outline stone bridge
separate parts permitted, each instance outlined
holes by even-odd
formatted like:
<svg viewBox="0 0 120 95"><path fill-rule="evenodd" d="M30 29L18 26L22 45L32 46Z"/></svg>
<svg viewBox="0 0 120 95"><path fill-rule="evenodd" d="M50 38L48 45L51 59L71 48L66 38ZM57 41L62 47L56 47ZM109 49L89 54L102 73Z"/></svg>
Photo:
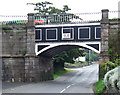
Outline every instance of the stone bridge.
<svg viewBox="0 0 120 95"><path fill-rule="evenodd" d="M35 21L34 23L35 18L34 14L28 14L27 34L27 40L26 49L27 51L25 56L23 57L25 58L20 58L20 60L10 57L7 61L3 59L3 63L10 62L17 62L23 65L22 66L21 68L17 66L15 67L10 67L10 69L12 69L10 74L9 75L8 80L7 78L3 79L4 81L21 82L32 82L39 81L52 80L53 78L53 67L52 56L62 51L74 48L86 48L95 51L96 53L100 53L100 62L102 62L104 60L109 60L108 57L108 33L109 29L108 10L102 10L102 18L100 23L79 24L69 24L49 25L35 25ZM18 72L15 71L17 68ZM23 60L22 61L22 62L19 61Z"/></svg>

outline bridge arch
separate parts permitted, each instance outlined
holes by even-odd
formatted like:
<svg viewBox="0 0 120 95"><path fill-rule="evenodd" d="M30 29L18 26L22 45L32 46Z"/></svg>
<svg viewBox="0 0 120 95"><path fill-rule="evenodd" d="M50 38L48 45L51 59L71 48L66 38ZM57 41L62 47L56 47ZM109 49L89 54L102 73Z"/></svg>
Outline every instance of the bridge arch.
<svg viewBox="0 0 120 95"><path fill-rule="evenodd" d="M102 10L102 18L101 22L97 22L100 24L93 24L91 23L88 25L71 24L67 26L68 25L60 25L58 24L57 26L53 25L35 25L34 21L35 19L35 18L34 14L28 14L27 36L27 52L25 58L25 68L31 68L32 65L33 67L34 65L35 69L29 69L28 71L33 73L29 73L25 72L25 78L30 81L34 78L34 80L38 81L41 80L46 80L53 79L53 67L52 58L51 58L53 55L58 53L64 50L75 48L77 47L77 48L81 47L89 49L95 51L96 53L100 53L100 57L99 62L100 63L105 60L109 60L108 57L108 39L109 25L108 14L108 10ZM37 34L38 32L38 36L36 36Z"/></svg>
<svg viewBox="0 0 120 95"><path fill-rule="evenodd" d="M100 51L100 44L101 46L100 42L76 42L78 43L74 42L70 42L72 43L53 43L49 44L48 42L48 44L44 43L37 43L35 46L35 52L37 56L40 55L48 56L52 56L65 50L71 49L74 48L84 48L92 50L97 53L100 53L101 49ZM42 46L44 48L38 48Z"/></svg>

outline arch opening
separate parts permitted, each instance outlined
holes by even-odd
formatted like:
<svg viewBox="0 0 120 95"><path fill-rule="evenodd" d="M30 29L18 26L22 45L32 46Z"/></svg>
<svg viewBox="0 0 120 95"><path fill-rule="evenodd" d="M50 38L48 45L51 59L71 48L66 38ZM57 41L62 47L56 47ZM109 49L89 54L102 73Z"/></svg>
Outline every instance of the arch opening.
<svg viewBox="0 0 120 95"><path fill-rule="evenodd" d="M40 55L44 56L53 57L54 55L63 51L75 48L83 48L91 50L97 53L100 53L100 49L101 51L100 46L100 42L96 42L98 43L61 43L51 44L53 43L49 44L40 43L42 44L36 44L35 48L36 46L36 50L35 51L37 56L41 56ZM42 46L40 45L45 45L47 46L39 50L38 46ZM98 45L98 48L95 48L96 45Z"/></svg>

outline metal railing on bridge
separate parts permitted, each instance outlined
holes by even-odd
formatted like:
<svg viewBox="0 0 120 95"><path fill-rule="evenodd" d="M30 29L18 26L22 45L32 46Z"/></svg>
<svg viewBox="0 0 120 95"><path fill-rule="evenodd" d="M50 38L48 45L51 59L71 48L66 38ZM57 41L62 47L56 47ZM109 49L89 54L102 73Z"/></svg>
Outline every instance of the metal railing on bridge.
<svg viewBox="0 0 120 95"><path fill-rule="evenodd" d="M57 14L51 14L47 15L49 14L43 15L35 15L35 23L36 25L51 24L70 24L85 23L94 23L99 22L101 21L102 13L102 12L90 12L86 13L73 13ZM4 15L0 15L1 20L0 21L1 22L4 24L27 24L28 20L27 21L27 16L13 16L9 15L11 16L7 15L8 16ZM117 20L118 16L118 12L120 11L109 11L109 19L116 20Z"/></svg>
<svg viewBox="0 0 120 95"><path fill-rule="evenodd" d="M102 13L103 12L95 12L91 13L76 13L72 14L74 13L59 14L54 14L50 15L52 14L48 15L35 15L35 19L37 19L44 18L45 20L44 24L70 24L85 23L93 23L100 22L101 21ZM118 16L118 11L109 11L109 15L110 17L109 18L113 20L117 20ZM39 20L38 23L35 24L40 24L42 23L39 23Z"/></svg>
<svg viewBox="0 0 120 95"><path fill-rule="evenodd" d="M90 13L89 15L89 19L87 16L86 18L88 19L85 19L85 15L86 16L89 14L69 14L71 13L67 14L59 14L45 15L35 15L35 19L36 19L44 18L45 19L45 23L43 24L69 24L84 23L99 22L101 17L101 12L97 14L93 14L98 16L95 16L99 18L95 19L91 19L90 17ZM35 24L42 24L39 22L37 23Z"/></svg>

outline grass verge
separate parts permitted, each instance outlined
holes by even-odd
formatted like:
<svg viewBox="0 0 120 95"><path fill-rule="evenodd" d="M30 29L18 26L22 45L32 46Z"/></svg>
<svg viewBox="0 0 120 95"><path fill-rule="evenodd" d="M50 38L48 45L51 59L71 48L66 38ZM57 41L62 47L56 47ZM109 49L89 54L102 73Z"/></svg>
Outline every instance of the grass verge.
<svg viewBox="0 0 120 95"><path fill-rule="evenodd" d="M73 70L67 68L63 68L65 69L54 74L54 79L55 79L64 74L68 72L73 71Z"/></svg>
<svg viewBox="0 0 120 95"><path fill-rule="evenodd" d="M103 93L105 89L104 80L102 77L97 83L96 81L95 88L95 93L98 94Z"/></svg>
<svg viewBox="0 0 120 95"><path fill-rule="evenodd" d="M74 64L65 62L64 64L72 66L83 66L88 65L88 62L75 62Z"/></svg>

